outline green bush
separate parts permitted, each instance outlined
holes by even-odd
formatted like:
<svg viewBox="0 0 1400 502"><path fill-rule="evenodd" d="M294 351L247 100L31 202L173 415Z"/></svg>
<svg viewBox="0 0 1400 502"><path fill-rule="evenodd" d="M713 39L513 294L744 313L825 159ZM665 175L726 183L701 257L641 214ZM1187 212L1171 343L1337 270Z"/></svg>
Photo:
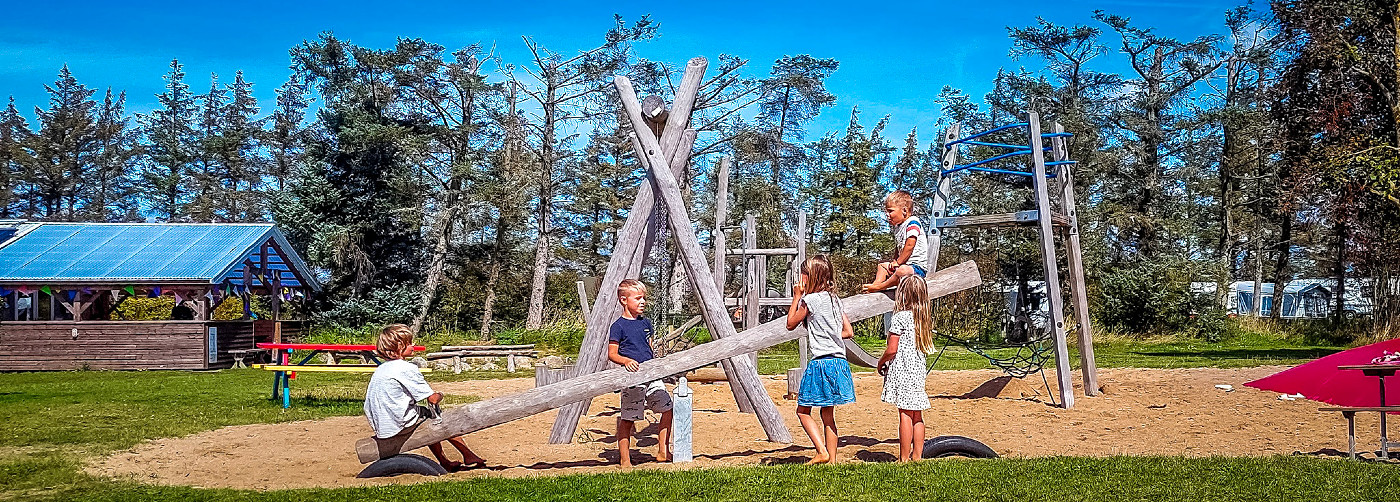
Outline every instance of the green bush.
<svg viewBox="0 0 1400 502"><path fill-rule="evenodd" d="M1196 295L1189 289L1192 275L1189 265L1166 262L1155 262L1123 267L1104 274L1099 281L1096 298L1091 303L1097 322L1110 329L1138 334L1183 333L1194 335L1212 341L1218 341L1227 335L1226 315L1212 295Z"/></svg>
<svg viewBox="0 0 1400 502"><path fill-rule="evenodd" d="M175 298L168 296L160 296L152 298L134 296L130 296L123 299L116 307L112 313L111 320L141 321L164 320L170 320L175 303Z"/></svg>

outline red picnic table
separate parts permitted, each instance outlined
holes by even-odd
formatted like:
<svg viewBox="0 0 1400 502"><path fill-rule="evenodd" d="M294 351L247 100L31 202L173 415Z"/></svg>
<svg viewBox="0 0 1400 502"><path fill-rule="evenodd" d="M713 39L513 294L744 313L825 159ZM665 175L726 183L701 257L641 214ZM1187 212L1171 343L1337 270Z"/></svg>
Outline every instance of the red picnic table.
<svg viewBox="0 0 1400 502"><path fill-rule="evenodd" d="M377 347L371 344L313 344L291 343L258 343L257 348L274 350L273 365L255 365L265 370L274 371L274 382L272 396L273 401L281 400L284 408L288 408L290 404L289 393L290 380L295 377L297 371L371 372L382 362L376 353ZM315 356L322 353L346 353L358 355L374 363L363 365L318 365L308 364ZM291 363L293 351L310 351L296 363ZM425 351L425 346L415 345L413 351Z"/></svg>

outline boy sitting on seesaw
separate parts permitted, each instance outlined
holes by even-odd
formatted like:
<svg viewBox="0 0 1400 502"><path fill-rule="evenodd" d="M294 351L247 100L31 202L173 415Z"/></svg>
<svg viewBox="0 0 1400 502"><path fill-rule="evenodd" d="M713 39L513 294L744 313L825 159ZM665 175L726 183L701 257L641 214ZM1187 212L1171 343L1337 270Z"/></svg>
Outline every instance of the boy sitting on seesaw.
<svg viewBox="0 0 1400 502"><path fill-rule="evenodd" d="M443 399L443 394L432 390L417 367L405 359L413 353L413 333L407 325L395 324L385 327L379 336L376 345L376 352L387 360L373 372L366 393L364 412L375 432L376 437L382 439L390 438L419 423L423 418L436 416L436 411L417 404L418 401L425 400L432 405L437 405ZM447 440L463 455L463 462L449 461L445 455L441 443L433 443L429 448L440 464L451 473L466 467L480 467L485 465L485 461L472 452L458 435Z"/></svg>
<svg viewBox="0 0 1400 502"><path fill-rule="evenodd" d="M622 307L621 317L611 325L609 333L608 360L623 366L629 371L638 371L640 363L655 358L649 340L654 328L650 320L642 317L646 304L646 286L638 280L628 279L619 283L617 295ZM645 384L626 388L621 391L620 408L616 434L620 456L620 467L627 468L632 466L630 453L631 439L635 421L644 420L646 408L661 414L659 434L657 461L666 462L671 459L669 442L672 424L672 401L662 381L657 380Z"/></svg>
<svg viewBox="0 0 1400 502"><path fill-rule="evenodd" d="M914 202L911 194L903 190L898 190L889 194L884 201L884 212L894 234L897 245L897 253L894 260L880 263L877 267L876 275L872 283L861 285L861 291L867 293L885 290L894 287L905 277L916 275L922 278L926 275L925 265L928 258L927 236L922 228L922 222L913 214Z"/></svg>

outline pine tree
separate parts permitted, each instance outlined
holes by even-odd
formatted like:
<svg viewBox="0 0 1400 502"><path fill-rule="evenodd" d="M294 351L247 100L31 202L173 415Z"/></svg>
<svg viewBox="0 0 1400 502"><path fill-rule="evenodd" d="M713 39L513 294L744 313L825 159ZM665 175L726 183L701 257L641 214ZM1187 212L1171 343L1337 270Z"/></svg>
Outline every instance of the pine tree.
<svg viewBox="0 0 1400 502"><path fill-rule="evenodd" d="M185 74L179 60L171 60L169 72L165 76L165 92L156 96L161 106L141 119L146 145L146 158L142 173L142 190L151 205L150 211L159 219L170 221L186 218L189 191L187 184L198 155L198 138L196 128L198 109L195 97L184 82Z"/></svg>
<svg viewBox="0 0 1400 502"><path fill-rule="evenodd" d="M53 220L74 220L82 204L79 195L93 164L97 149L94 109L97 104L90 98L95 91L80 84L65 65L54 83L45 87L51 97L48 110L36 108L35 113L40 129L28 147L33 160L25 172L27 191L21 194L30 206L28 213L41 218Z"/></svg>
<svg viewBox="0 0 1400 502"><path fill-rule="evenodd" d="M133 175L140 147L138 132L129 126L124 107L126 96L124 91L115 96L109 87L97 112L95 135L98 151L94 157L92 173L86 188L87 211L84 219L95 221L130 221L139 219L140 202L136 196Z"/></svg>
<svg viewBox="0 0 1400 502"><path fill-rule="evenodd" d="M23 175L25 167L32 163L31 157L25 148L33 135L26 120L19 113L16 107L14 97L10 96L6 109L0 113L0 218L12 218L22 214L21 204L25 199L20 195L23 188Z"/></svg>
<svg viewBox="0 0 1400 502"><path fill-rule="evenodd" d="M264 132L260 142L269 154L267 174L275 184L275 191L283 191L286 182L293 174L303 155L303 131L308 103L308 90L303 80L295 73L288 78L287 82L276 90L277 106L268 120L268 130Z"/></svg>
<svg viewBox="0 0 1400 502"><path fill-rule="evenodd" d="M214 202L215 212L222 221L266 221L266 203L261 191L266 162L257 139L262 134L262 119L256 118L260 110L253 94L252 84L244 80L242 70L235 74L234 82L226 87L229 97L225 105L218 110L222 124L222 129L212 150L218 154L218 164L221 168L219 179L223 196Z"/></svg>

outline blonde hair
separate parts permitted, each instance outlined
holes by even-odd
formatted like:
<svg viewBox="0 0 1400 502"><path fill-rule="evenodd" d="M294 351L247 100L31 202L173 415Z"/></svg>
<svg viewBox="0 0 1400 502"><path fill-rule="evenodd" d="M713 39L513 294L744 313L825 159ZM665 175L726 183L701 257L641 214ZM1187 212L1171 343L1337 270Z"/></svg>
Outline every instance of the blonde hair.
<svg viewBox="0 0 1400 502"><path fill-rule="evenodd" d="M826 255L814 255L806 259L802 264L800 270L808 279L806 286L810 289L805 292L809 294L827 291L835 294L834 273L832 265Z"/></svg>
<svg viewBox="0 0 1400 502"><path fill-rule="evenodd" d="M931 309L925 280L917 275L912 275L903 279L897 286L894 311L911 311L914 319L915 337L917 348L926 354L932 352L933 348Z"/></svg>
<svg viewBox="0 0 1400 502"><path fill-rule="evenodd" d="M902 190L897 190L890 193L885 199L886 204L893 202L905 209L908 213L912 214L914 206L914 201L912 196L909 192Z"/></svg>
<svg viewBox="0 0 1400 502"><path fill-rule="evenodd" d="M413 333L407 324L392 324L385 327L380 333L376 343L376 352L383 357L390 359L400 359L405 348L412 345Z"/></svg>
<svg viewBox="0 0 1400 502"><path fill-rule="evenodd" d="M639 293L646 294L647 288L643 282L635 279L625 279L618 284L616 295L620 302L628 293Z"/></svg>

